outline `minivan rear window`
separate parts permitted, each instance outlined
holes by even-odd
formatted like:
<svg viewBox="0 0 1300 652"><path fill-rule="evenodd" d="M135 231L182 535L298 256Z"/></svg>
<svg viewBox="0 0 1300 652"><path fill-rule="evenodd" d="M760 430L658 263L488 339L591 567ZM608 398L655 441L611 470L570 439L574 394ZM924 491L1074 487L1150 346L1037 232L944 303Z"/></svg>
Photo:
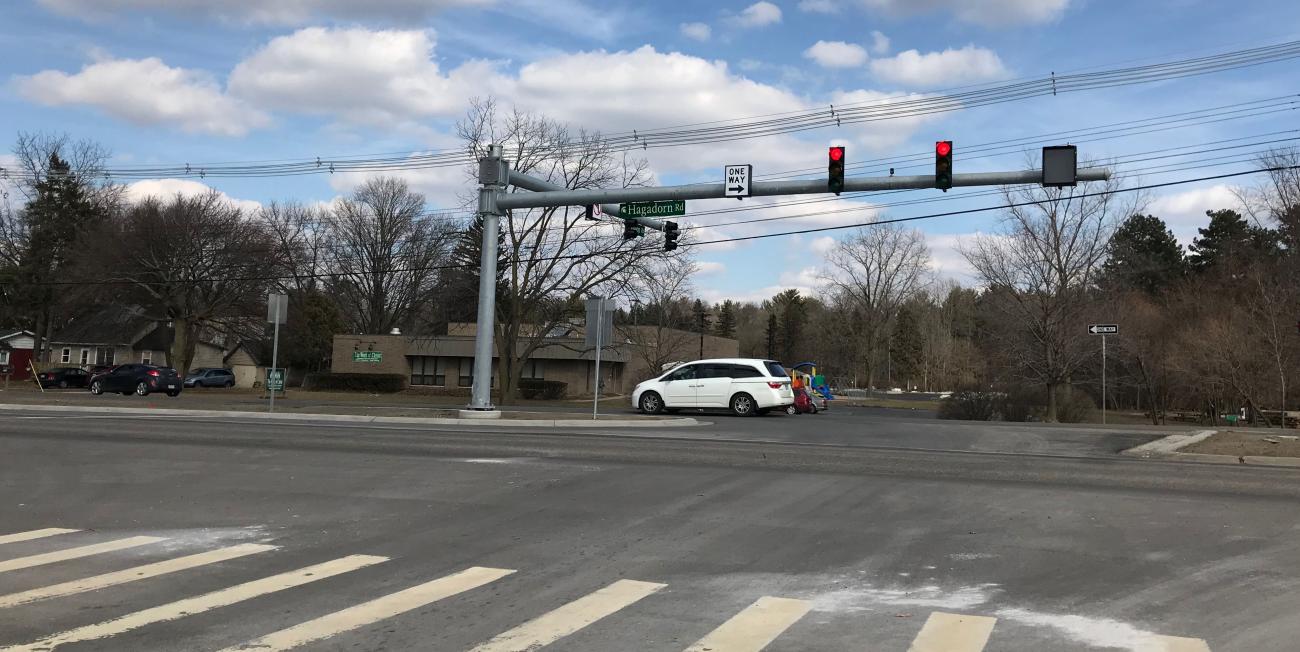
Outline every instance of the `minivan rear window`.
<svg viewBox="0 0 1300 652"><path fill-rule="evenodd" d="M775 361L765 361L765 365L770 376L775 377L788 378L789 375L780 363Z"/></svg>

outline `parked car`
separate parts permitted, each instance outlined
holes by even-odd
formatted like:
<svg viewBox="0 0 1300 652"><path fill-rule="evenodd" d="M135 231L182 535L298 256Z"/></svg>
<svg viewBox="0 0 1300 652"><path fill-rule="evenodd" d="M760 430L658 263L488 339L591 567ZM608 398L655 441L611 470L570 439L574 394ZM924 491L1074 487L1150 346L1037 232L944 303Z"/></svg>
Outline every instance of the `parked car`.
<svg viewBox="0 0 1300 652"><path fill-rule="evenodd" d="M195 368L184 378L183 385L188 388L197 387L218 387L229 388L235 386L235 377L232 370L223 368Z"/></svg>
<svg viewBox="0 0 1300 652"><path fill-rule="evenodd" d="M785 407L786 413L792 415L804 413L817 414L818 408L813 401L811 394L805 388L801 387L793 389L794 397L794 404Z"/></svg>
<svg viewBox="0 0 1300 652"><path fill-rule="evenodd" d="M168 396L175 397L180 395L183 385L182 381L174 369L144 364L123 364L115 367L109 372L93 377L90 382L89 389L92 394L98 395L108 392L116 392L125 395L135 394L141 396L146 396L153 392L165 392Z"/></svg>
<svg viewBox="0 0 1300 652"><path fill-rule="evenodd" d="M58 367L48 369L38 374L37 379L43 388L52 388L87 387L91 375L78 367Z"/></svg>
<svg viewBox="0 0 1300 652"><path fill-rule="evenodd" d="M697 361L681 365L658 377L638 384L632 395L632 406L648 414L676 411L685 408L726 409L739 416L748 416L764 414L773 409L783 409L794 402L790 378L779 362L759 359L716 359Z"/></svg>

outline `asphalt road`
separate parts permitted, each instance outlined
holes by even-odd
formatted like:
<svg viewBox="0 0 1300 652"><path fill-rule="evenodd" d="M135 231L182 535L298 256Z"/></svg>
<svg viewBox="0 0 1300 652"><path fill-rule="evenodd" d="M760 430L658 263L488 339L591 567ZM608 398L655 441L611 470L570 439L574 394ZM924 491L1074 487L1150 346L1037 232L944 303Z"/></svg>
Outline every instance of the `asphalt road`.
<svg viewBox="0 0 1300 652"><path fill-rule="evenodd" d="M1047 650L1292 651L1300 637L1300 474L1292 470L1211 466L1123 459L1097 454L911 450L883 445L682 439L676 431L614 437L597 433L492 432L158 417L63 417L8 413L0 424L0 649L215 650L256 642L254 649L377 650L565 650L722 650L1038 651ZM770 419L774 431L829 415ZM769 428L763 418L729 428ZM907 432L905 419L878 430Z"/></svg>

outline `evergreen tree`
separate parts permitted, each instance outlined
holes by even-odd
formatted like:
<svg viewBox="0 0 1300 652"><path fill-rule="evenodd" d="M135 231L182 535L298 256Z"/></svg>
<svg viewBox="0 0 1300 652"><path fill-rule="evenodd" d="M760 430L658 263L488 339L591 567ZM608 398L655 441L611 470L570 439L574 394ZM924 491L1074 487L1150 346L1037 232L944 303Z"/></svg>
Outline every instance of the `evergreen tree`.
<svg viewBox="0 0 1300 652"><path fill-rule="evenodd" d="M804 325L806 321L805 300L795 288L778 293L770 302L774 313L779 315L779 326L776 339L777 353L783 361L794 363L797 355L803 351L802 341Z"/></svg>
<svg viewBox="0 0 1300 652"><path fill-rule="evenodd" d="M483 216L476 216L456 242L450 254L450 264L455 266L443 272L442 285L444 289L442 294L446 303L443 310L444 320L437 326L444 329L447 322L474 322L477 318L483 231ZM498 305L508 300L509 293L502 290L505 271L508 267L504 248L504 233L498 230L497 280L498 284L497 299Z"/></svg>
<svg viewBox="0 0 1300 652"><path fill-rule="evenodd" d="M1134 289L1155 295L1168 288L1186 273L1187 264L1184 255L1173 234L1161 219L1152 215L1134 214L1124 221L1112 236L1109 244L1108 259L1102 270L1102 286L1113 289Z"/></svg>
<svg viewBox="0 0 1300 652"><path fill-rule="evenodd" d="M1250 225L1244 217L1235 211L1227 209L1207 211L1210 222L1205 228L1198 229L1199 234L1190 248L1189 264L1193 272L1204 272L1217 266L1222 266L1237 257L1277 257L1280 253L1280 245L1277 232Z"/></svg>
<svg viewBox="0 0 1300 652"><path fill-rule="evenodd" d="M918 384L922 374L923 354L923 336L921 332L921 322L915 306L909 304L902 307L895 321L891 342L892 378L902 379L909 390Z"/></svg>
<svg viewBox="0 0 1300 652"><path fill-rule="evenodd" d="M735 336L736 324L735 303L731 300L725 300L719 307L717 311L718 316L715 328L715 334L720 337L731 338Z"/></svg>

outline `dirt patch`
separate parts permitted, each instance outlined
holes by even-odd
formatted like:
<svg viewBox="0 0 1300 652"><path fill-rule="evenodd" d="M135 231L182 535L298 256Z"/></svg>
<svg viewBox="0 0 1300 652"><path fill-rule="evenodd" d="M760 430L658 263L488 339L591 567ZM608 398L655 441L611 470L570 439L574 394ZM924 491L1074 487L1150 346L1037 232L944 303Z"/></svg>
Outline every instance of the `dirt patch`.
<svg viewBox="0 0 1300 652"><path fill-rule="evenodd" d="M1200 442L1179 450L1178 453L1189 453L1240 456L1293 457L1300 458L1300 437L1292 430L1272 434L1248 433L1232 431L1219 432Z"/></svg>

